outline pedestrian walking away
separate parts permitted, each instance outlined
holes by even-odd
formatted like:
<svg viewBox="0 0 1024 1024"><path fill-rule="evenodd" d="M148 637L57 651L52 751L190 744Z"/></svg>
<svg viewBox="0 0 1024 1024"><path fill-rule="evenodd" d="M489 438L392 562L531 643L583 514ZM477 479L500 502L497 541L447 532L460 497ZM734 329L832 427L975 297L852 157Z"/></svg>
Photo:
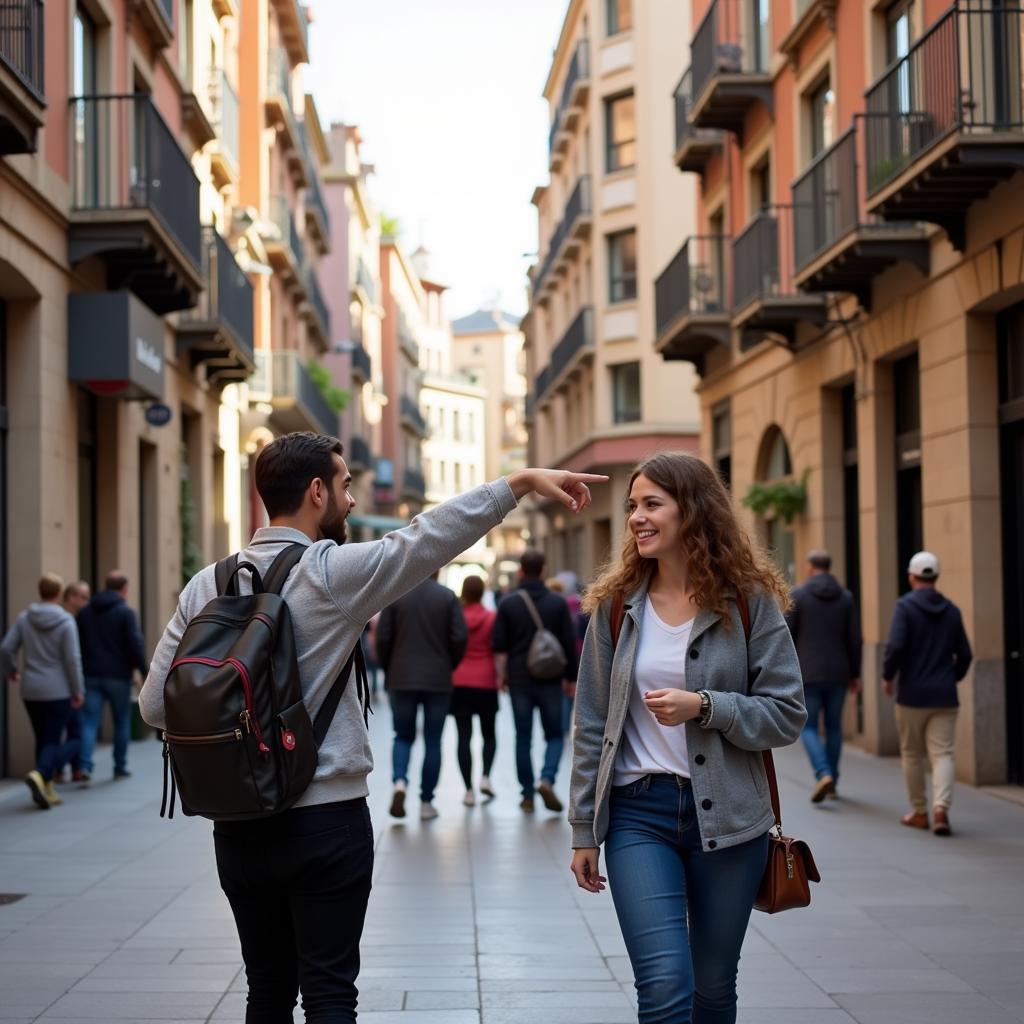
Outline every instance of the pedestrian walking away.
<svg viewBox="0 0 1024 1024"><path fill-rule="evenodd" d="M452 694L452 672L465 653L467 634L465 620L455 593L438 583L436 572L383 611L376 629L377 657L385 672L385 687L388 693L393 717L392 781L394 786L390 812L396 818L404 818L411 750L416 738L418 712L422 707L424 753L419 791L421 820L430 820L438 816L433 802L441 768L441 743Z"/></svg>
<svg viewBox="0 0 1024 1024"><path fill-rule="evenodd" d="M232 909L239 934L248 985L246 1024L289 1020L300 990L307 1024L334 1024L356 1020L359 946L372 874L373 836L366 801L372 758L358 687L347 686L319 749L314 778L293 808L266 818L214 822L214 844L220 881ZM605 477L531 468L474 489L416 517L409 526L370 543L346 544L346 518L354 506L341 441L324 435L297 433L278 437L264 447L255 462L254 480L271 524L258 530L239 557L262 575L282 552L297 543L306 549L279 589L289 614L304 704L314 713L333 690L368 621L500 523L523 496L533 491L578 513L591 503L588 485ZM148 724L166 729L164 686L187 626L218 593L215 566L207 566L191 579L180 595L177 610L154 653L152 668L140 696L140 709ZM295 736L268 724L260 752L255 735L241 734L251 757L282 757ZM245 568L238 573L241 588L250 588L256 577ZM245 712L244 687L239 683L238 708Z"/></svg>
<svg viewBox="0 0 1024 1024"><path fill-rule="evenodd" d="M811 800L816 803L838 798L839 765L842 745L842 717L846 694L859 692L862 643L857 609L852 593L841 586L831 572L831 556L825 550L812 550L808 556L808 581L793 591L791 604L785 615L797 651L804 684L804 699L808 715L801 737L815 777ZM819 732L823 718L825 742Z"/></svg>
<svg viewBox="0 0 1024 1024"><path fill-rule="evenodd" d="M81 777L87 782L94 770L93 754L105 704L110 703L113 719L114 779L130 776L127 760L130 731L133 678L136 670L144 677L148 670L142 634L136 614L126 603L130 581L121 570L113 570L106 575L103 591L95 594L77 616L86 692L83 719L81 754Z"/></svg>
<svg viewBox="0 0 1024 1024"><path fill-rule="evenodd" d="M553 789L564 746L562 723L562 699L566 683L575 684L577 664L572 620L566 600L546 587L543 581L545 561L543 553L530 549L520 557L520 583L517 589L498 605L492 637L493 651L507 655L505 680L510 696L515 724L517 773L521 791L521 808L528 813L534 812L535 791L550 811L560 812L564 807ZM557 663L541 675L530 662L531 651L539 635L557 649L550 652ZM545 739L545 751L539 782L536 781L532 757L532 737L535 711L539 712Z"/></svg>
<svg viewBox="0 0 1024 1024"><path fill-rule="evenodd" d="M583 606L593 614L583 650L577 687L570 811L573 853L571 869L581 889L601 893L607 879L599 873L599 847L604 843L613 902L634 973L640 1023L696 1021L702 1024L733 1024L736 1019L736 982L740 949L766 865L769 831L775 822L761 751L795 742L805 721L799 663L780 608L788 596L777 570L759 557L739 526L730 497L717 475L699 459L682 453L660 453L642 462L629 479L625 536L619 559L589 588ZM750 624L749 640L736 601L746 599Z"/></svg>
<svg viewBox="0 0 1024 1024"><path fill-rule="evenodd" d="M949 815L955 776L955 729L959 703L956 687L971 665L972 653L959 608L935 589L940 572L939 558L927 550L915 553L908 565L909 592L902 596L895 607L884 654L883 687L887 694L895 697L895 711L903 772L911 809L900 821L909 828L932 829L936 835L951 835ZM932 818L929 822L925 775L930 765Z"/></svg>
<svg viewBox="0 0 1024 1024"><path fill-rule="evenodd" d="M65 731L66 740L78 743L78 751L72 759L69 766L73 782L88 782L88 775L82 770L81 759L81 748L83 708L72 705ZM80 580L68 584L63 591L62 607L73 617L77 617L78 612L89 603L91 596L91 586L85 581ZM61 783L65 781L64 769L62 765L54 774L54 783Z"/></svg>
<svg viewBox="0 0 1024 1024"><path fill-rule="evenodd" d="M490 778L496 751L496 718L499 706L498 700L499 680L495 663L496 657L492 649L492 634L496 613L487 609L482 603L485 591L484 580L472 574L464 580L461 593L462 609L468 632L466 651L454 673L451 713L456 723L458 738L458 763L465 787L464 806L474 806L476 801L474 788L471 746L474 716L478 718L483 741L482 758L482 772L479 783L480 793L488 800L496 796Z"/></svg>
<svg viewBox="0 0 1024 1024"><path fill-rule="evenodd" d="M61 605L64 582L56 575L46 574L38 582L39 600L19 615L0 645L0 670L5 678L20 685L22 698L35 736L35 767L25 776L34 803L43 810L62 803L53 783L54 772L78 754L79 740L63 738L72 709L83 706L84 685L78 635L74 619ZM23 667L18 671L19 652Z"/></svg>

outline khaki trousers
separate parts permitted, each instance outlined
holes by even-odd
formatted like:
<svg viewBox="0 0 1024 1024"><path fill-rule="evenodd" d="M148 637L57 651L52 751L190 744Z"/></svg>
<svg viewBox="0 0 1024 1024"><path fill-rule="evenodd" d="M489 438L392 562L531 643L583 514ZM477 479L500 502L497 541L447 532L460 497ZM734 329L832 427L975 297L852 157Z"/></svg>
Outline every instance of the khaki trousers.
<svg viewBox="0 0 1024 1024"><path fill-rule="evenodd" d="M925 773L926 764L930 767L932 778L932 807L948 809L951 805L955 775L954 742L957 708L912 707L896 704L895 714L899 737L903 773L912 810L916 813L927 813L928 807L926 798Z"/></svg>

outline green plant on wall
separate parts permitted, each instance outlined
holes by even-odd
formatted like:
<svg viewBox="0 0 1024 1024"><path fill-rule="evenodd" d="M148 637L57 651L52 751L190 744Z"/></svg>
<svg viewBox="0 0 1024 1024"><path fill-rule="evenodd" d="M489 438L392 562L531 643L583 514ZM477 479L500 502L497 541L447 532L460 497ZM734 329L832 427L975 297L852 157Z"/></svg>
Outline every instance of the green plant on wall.
<svg viewBox="0 0 1024 1024"><path fill-rule="evenodd" d="M340 413L346 408L350 398L350 392L332 385L330 370L313 358L306 363L307 372L315 385L333 412Z"/></svg>
<svg viewBox="0 0 1024 1024"><path fill-rule="evenodd" d="M379 226L380 232L383 237L397 238L400 232L400 222L398 218L381 213L380 217Z"/></svg>
<svg viewBox="0 0 1024 1024"><path fill-rule="evenodd" d="M799 481L780 481L751 484L742 503L760 517L778 518L787 524L804 511L807 499L807 482L809 475L809 468L803 474Z"/></svg>
<svg viewBox="0 0 1024 1024"><path fill-rule="evenodd" d="M186 585L203 567L202 552L196 540L195 531L196 510L190 481L188 477L188 455L187 450L183 445L181 451L182 469L179 502L179 516L181 539L182 586Z"/></svg>

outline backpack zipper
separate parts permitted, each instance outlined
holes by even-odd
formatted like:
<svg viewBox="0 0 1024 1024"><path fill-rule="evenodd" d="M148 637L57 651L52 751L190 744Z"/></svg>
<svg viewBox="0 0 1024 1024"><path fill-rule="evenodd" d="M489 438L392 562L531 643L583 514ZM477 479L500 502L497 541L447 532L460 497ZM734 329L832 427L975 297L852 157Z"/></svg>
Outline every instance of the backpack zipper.
<svg viewBox="0 0 1024 1024"><path fill-rule="evenodd" d="M256 736L258 743L258 750L261 756L269 755L270 749L265 742L259 722L255 714L254 701L252 686L248 671L243 663L236 658L217 659L194 656L179 659L171 664L170 672L181 665L190 664L197 664L209 667L219 668L228 665L234 668L239 675L243 686L245 705L244 714L246 723L247 731L251 730Z"/></svg>
<svg viewBox="0 0 1024 1024"><path fill-rule="evenodd" d="M193 618L190 622L205 621L211 621L220 623L226 625L237 625L243 622L257 620L266 625L273 636L274 630L273 622L269 615L262 613L256 613L250 616L232 617L214 614L201 614Z"/></svg>
<svg viewBox="0 0 1024 1024"><path fill-rule="evenodd" d="M221 733L192 735L164 733L166 740L173 743L196 744L210 744L234 740L240 742L243 738L242 729L235 729Z"/></svg>

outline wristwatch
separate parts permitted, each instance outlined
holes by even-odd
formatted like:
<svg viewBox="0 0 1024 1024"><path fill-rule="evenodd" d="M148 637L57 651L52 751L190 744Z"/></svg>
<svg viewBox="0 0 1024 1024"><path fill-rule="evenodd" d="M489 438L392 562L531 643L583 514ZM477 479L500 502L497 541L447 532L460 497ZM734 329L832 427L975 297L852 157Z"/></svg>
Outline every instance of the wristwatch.
<svg viewBox="0 0 1024 1024"><path fill-rule="evenodd" d="M700 689L697 693L700 699L700 710L698 718L698 723L700 727L707 728L714 710L713 700L709 691Z"/></svg>

